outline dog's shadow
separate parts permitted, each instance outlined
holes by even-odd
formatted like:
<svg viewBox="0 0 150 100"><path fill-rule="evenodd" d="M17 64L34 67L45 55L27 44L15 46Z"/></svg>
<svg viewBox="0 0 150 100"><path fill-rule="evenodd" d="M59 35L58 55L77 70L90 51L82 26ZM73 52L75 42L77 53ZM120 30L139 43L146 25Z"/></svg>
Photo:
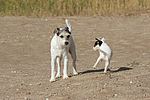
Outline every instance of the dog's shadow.
<svg viewBox="0 0 150 100"><path fill-rule="evenodd" d="M108 69L107 71L111 73L122 72L120 71L125 71L133 69L132 67L126 66L124 67L120 67L117 69L110 69L112 70ZM96 72L104 74L102 73L104 73L104 69L90 69L92 70L88 70L81 72L79 72L78 75L81 75L91 73L98 73Z"/></svg>

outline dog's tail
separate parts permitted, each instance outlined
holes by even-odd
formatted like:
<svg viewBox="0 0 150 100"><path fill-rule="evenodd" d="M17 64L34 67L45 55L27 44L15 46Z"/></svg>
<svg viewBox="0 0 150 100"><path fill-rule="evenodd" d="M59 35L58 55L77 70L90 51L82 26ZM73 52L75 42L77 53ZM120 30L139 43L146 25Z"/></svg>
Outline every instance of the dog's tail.
<svg viewBox="0 0 150 100"><path fill-rule="evenodd" d="M71 25L69 21L66 19L66 20L67 28L68 26L70 33L72 30L71 29Z"/></svg>

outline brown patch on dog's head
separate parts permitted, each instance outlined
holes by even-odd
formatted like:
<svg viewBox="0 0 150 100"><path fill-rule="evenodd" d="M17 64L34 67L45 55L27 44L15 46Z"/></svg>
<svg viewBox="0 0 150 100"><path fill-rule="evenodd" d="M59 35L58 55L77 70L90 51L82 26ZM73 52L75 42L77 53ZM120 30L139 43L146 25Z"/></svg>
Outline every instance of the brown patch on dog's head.
<svg viewBox="0 0 150 100"><path fill-rule="evenodd" d="M57 34L58 37L60 33L60 31L59 33L60 29L61 28L56 28L53 33L56 34Z"/></svg>

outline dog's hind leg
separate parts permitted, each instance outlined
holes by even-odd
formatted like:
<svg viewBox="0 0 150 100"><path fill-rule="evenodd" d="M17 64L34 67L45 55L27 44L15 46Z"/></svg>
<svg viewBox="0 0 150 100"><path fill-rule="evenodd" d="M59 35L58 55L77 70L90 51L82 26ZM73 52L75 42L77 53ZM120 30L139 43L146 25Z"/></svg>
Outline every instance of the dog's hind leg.
<svg viewBox="0 0 150 100"><path fill-rule="evenodd" d="M72 54L71 56L73 61L72 64L73 70L73 74L76 75L78 74L76 68L76 54Z"/></svg>
<svg viewBox="0 0 150 100"><path fill-rule="evenodd" d="M73 75L77 75L78 73L76 69L76 57L75 46L74 48L70 48L69 52L70 52L73 62L72 60L73 74Z"/></svg>
<svg viewBox="0 0 150 100"><path fill-rule="evenodd" d="M104 73L107 73L107 69L110 63L110 60L106 60L105 62L105 66Z"/></svg>
<svg viewBox="0 0 150 100"><path fill-rule="evenodd" d="M60 78L61 76L60 75L61 69L60 71L61 65L61 58L59 56L57 59L57 64L58 66L57 71L58 69L56 76L56 78Z"/></svg>

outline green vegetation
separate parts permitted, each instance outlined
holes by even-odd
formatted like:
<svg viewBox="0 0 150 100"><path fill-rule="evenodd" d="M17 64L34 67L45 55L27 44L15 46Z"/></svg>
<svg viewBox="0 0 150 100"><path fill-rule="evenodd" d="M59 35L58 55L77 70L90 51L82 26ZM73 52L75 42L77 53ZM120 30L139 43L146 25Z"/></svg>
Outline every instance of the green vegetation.
<svg viewBox="0 0 150 100"><path fill-rule="evenodd" d="M131 66L132 67L140 64L139 63L139 62L134 60L134 61L129 64L128 62L127 65L127 66Z"/></svg>
<svg viewBox="0 0 150 100"><path fill-rule="evenodd" d="M0 16L28 16L37 17L56 16L94 16L99 16L99 15L103 16L120 15L133 15L141 13L149 13L150 7L150 0L0 0Z"/></svg>

